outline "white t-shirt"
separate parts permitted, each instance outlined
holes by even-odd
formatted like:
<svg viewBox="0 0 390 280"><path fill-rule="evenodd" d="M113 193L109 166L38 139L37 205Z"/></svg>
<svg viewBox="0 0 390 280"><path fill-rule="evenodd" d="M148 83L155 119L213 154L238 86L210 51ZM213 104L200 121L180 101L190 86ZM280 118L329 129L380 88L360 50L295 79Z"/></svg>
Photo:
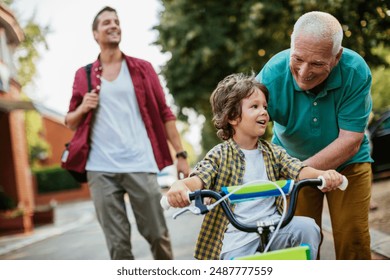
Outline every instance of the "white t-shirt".
<svg viewBox="0 0 390 280"><path fill-rule="evenodd" d="M258 221L263 220L266 218L276 219L280 217L275 206L275 197L270 197L268 198L263 198L241 202L236 204L234 211L236 218L244 224L252 225L256 225ZM263 155L258 149L252 150L247 150L241 149L245 156L245 173L243 179L243 184L256 180L269 180L266 171ZM240 231L230 224L229 224L223 238L223 245L221 253L222 253L234 250L243 246L258 238L260 236L256 233L248 233Z"/></svg>
<svg viewBox="0 0 390 280"><path fill-rule="evenodd" d="M158 168L154 156L150 140L149 140L145 126L141 116L132 81L126 62L123 59L120 72L117 78L112 81L108 81L101 77L101 88L99 94L99 105L95 113L91 134L91 147L85 170L94 171L119 173L140 172L149 172L154 173L158 172Z"/></svg>

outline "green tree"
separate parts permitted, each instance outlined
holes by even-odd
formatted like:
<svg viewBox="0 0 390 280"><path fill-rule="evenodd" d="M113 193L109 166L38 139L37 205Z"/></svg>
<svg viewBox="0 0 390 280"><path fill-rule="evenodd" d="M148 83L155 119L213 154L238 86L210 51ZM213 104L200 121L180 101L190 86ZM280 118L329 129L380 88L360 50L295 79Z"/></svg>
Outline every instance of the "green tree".
<svg viewBox="0 0 390 280"><path fill-rule="evenodd" d="M48 50L48 45L46 40L46 36L50 33L50 27L46 25L42 25L37 22L35 17L36 17L34 12L31 17L27 21L18 20L24 33L24 39L18 47L16 57L17 55L18 67L18 81L21 85L23 87L27 85L32 82L33 78L36 74L36 64L40 57L42 48ZM13 9L13 4L18 0L0 0L0 3L4 4L10 7L15 14L16 18L20 17L17 10Z"/></svg>
<svg viewBox="0 0 390 280"><path fill-rule="evenodd" d="M171 53L171 57L162 68L162 73L166 80L168 89L175 99L176 104L181 108L188 107L193 108L196 112L205 116L206 120L203 130L203 148L208 149L218 141L211 123L211 110L209 102L209 97L217 82L227 75L236 72L257 73L272 56L283 49L288 48L293 25L299 16L305 12L313 10L322 10L333 14L339 19L343 27L345 35L343 45L359 52L371 66L387 66L388 64L382 57L373 51L373 47L380 45L388 47L390 42L390 19L388 2L380 0L365 1L361 0L326 0L322 1L308 0L283 0L277 1L255 0L237 1L219 0L162 0L163 8L160 14L160 24L154 27L159 32L159 36L155 43L160 46L163 52Z"/></svg>
<svg viewBox="0 0 390 280"><path fill-rule="evenodd" d="M25 24L22 28L24 32L25 38L21 43L18 48L18 60L19 64L18 71L18 80L22 87L27 85L32 82L35 75L37 71L36 64L39 59L41 55L40 51L44 46L44 49L48 49L48 45L46 39L45 39L50 30L48 26L42 26L35 22L35 16L33 15Z"/></svg>
<svg viewBox="0 0 390 280"><path fill-rule="evenodd" d="M373 110L378 115L382 113L386 110L390 110L390 67L382 66L378 66L373 69L372 72L373 79L372 86ZM384 48L382 45L374 49L377 54L382 57L390 64L390 48Z"/></svg>
<svg viewBox="0 0 390 280"><path fill-rule="evenodd" d="M30 110L25 112L25 128L28 145L28 155L31 166L34 167L39 166L39 161L44 159L51 154L50 145L44 139L42 136L43 134L43 128L42 117L38 112Z"/></svg>

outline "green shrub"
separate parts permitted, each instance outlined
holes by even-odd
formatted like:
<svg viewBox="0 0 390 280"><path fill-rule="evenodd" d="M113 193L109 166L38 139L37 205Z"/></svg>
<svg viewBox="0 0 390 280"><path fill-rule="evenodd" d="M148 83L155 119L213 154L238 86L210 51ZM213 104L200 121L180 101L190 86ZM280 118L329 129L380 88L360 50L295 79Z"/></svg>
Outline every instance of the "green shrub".
<svg viewBox="0 0 390 280"><path fill-rule="evenodd" d="M37 183L38 193L45 193L75 189L79 189L81 186L68 172L60 167L57 166L53 167L45 167L37 168L33 169L33 173L36 177Z"/></svg>
<svg viewBox="0 0 390 280"><path fill-rule="evenodd" d="M16 208L17 204L16 203L13 199L6 195L1 185L0 187L0 210L8 210Z"/></svg>

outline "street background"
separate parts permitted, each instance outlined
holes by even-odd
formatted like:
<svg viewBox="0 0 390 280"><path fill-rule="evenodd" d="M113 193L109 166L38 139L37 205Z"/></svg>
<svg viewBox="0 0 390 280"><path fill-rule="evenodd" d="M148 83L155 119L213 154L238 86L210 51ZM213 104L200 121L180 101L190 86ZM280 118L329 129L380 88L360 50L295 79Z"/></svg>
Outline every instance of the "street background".
<svg viewBox="0 0 390 280"><path fill-rule="evenodd" d="M105 244L104 236L96 219L92 202L88 200L58 205L55 212L55 224L46 226L37 227L32 234L28 234L0 237L0 259L7 260L110 260ZM372 194L373 199L378 206L377 210L370 212L370 218L373 259L390 259L390 179L374 182ZM170 232L171 240L174 252L174 258L178 260L193 260L194 247L203 216L193 215L188 212L175 219L171 217L178 209L169 209L165 214ZM130 207L127 207L129 216L132 226L132 236L133 252L136 259L141 260L153 260L148 244L138 232L135 224L135 220ZM335 260L329 217L325 208L324 215L324 223L323 227L324 239L321 249L321 260Z"/></svg>

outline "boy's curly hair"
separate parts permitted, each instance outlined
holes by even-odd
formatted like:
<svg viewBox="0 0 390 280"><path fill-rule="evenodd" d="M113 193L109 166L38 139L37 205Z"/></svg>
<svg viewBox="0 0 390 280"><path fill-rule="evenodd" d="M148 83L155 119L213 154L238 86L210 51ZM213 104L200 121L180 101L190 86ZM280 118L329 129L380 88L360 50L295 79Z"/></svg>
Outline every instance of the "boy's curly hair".
<svg viewBox="0 0 390 280"><path fill-rule="evenodd" d="M249 97L253 94L255 88L257 88L263 92L268 103L269 94L268 89L261 83L256 80L253 72L250 76L240 73L229 75L219 82L216 88L213 92L210 98L210 102L212 107L213 117L212 121L217 130L217 135L220 139L225 140L232 138L235 132L229 122L241 117L241 108L242 100Z"/></svg>

